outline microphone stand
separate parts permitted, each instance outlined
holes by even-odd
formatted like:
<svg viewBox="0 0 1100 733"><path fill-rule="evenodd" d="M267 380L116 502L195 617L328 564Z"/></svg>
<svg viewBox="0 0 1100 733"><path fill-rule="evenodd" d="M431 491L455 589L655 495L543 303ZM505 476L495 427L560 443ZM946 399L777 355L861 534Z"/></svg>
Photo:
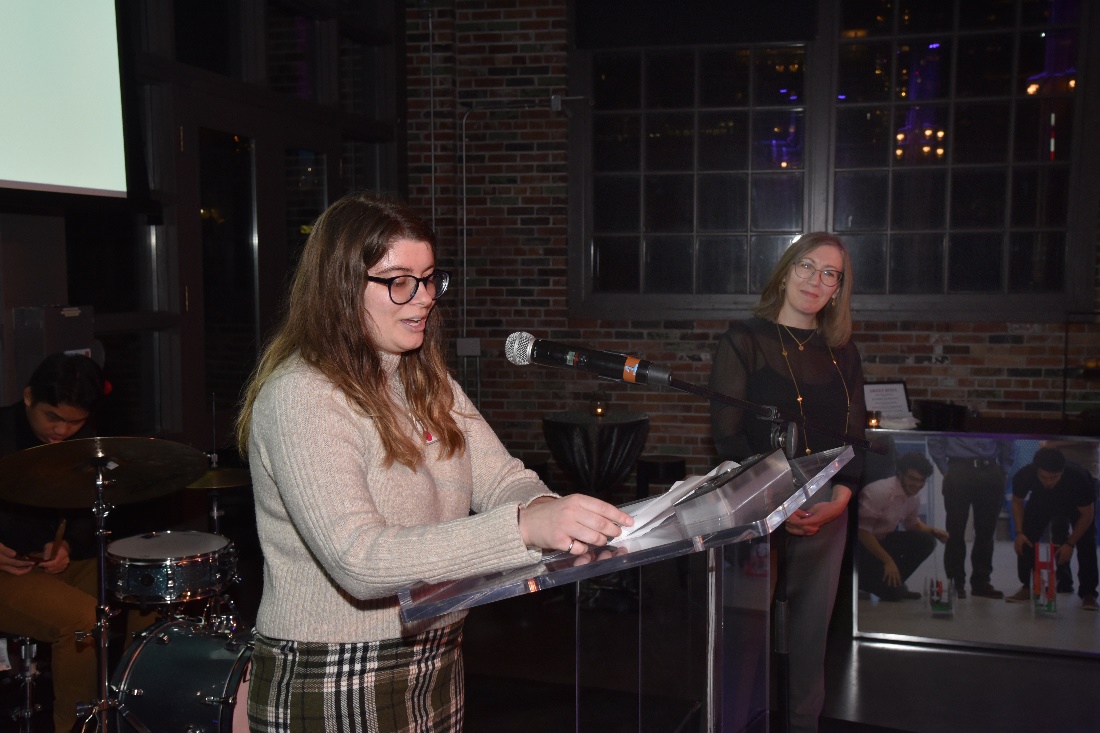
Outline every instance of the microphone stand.
<svg viewBox="0 0 1100 733"><path fill-rule="evenodd" d="M777 537L773 547L776 554L773 622L774 626L774 648L776 663L776 673L777 707L784 720L783 731L790 731L790 709L789 612L788 608L786 560L788 536L784 534Z"/></svg>

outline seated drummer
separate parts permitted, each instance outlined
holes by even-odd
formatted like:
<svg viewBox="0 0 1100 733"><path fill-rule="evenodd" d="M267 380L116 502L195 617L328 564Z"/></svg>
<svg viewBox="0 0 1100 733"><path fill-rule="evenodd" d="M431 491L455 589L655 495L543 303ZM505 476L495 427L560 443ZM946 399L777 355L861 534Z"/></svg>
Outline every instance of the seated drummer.
<svg viewBox="0 0 1100 733"><path fill-rule="evenodd" d="M67 733L75 727L77 704L94 702L98 697L96 645L91 635L77 642L75 632L92 632L97 620L98 589L94 526L89 517L71 516L62 524L63 512L21 505L18 495L0 498L0 632L28 637L51 644L54 694L53 714L56 733ZM40 445L93 436L90 421L110 387L97 364L86 356L59 353L48 356L34 371L20 401L0 409L0 457ZM49 486L26 486L26 493L49 491Z"/></svg>

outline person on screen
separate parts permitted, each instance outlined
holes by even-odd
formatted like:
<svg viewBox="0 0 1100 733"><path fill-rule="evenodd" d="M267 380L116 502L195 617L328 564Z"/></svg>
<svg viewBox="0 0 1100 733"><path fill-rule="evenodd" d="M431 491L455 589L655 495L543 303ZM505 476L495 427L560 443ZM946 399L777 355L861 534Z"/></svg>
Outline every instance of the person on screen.
<svg viewBox="0 0 1100 733"><path fill-rule="evenodd" d="M90 635L78 641L77 632L91 633L97 623L98 563L94 553L94 525L62 512L21 504L15 496L11 502L0 502L0 631L49 643L52 663L54 729L59 733L69 733L76 723L78 703L91 703L98 698L96 644ZM0 410L0 457L34 447L94 435L90 422L108 388L98 364L84 355L56 353L46 357L31 375L21 400ZM49 492L49 486L27 486L26 493Z"/></svg>
<svg viewBox="0 0 1100 733"><path fill-rule="evenodd" d="M1034 546L1039 542L1044 530L1052 521L1064 523L1067 517L1071 523L1070 535L1060 542L1055 550L1055 564L1067 568L1076 549L1078 559L1079 591L1083 610L1098 611L1097 597L1098 577L1096 525L1095 517L1096 481L1084 468L1067 460L1058 448L1046 446L1038 449L1029 464L1020 469L1012 478L1012 513L1017 530L1013 545L1017 556L1017 570L1022 586L1017 592L1006 597L1007 602L1028 602L1031 598L1031 577L1034 566Z"/></svg>
<svg viewBox="0 0 1100 733"><path fill-rule="evenodd" d="M633 519L608 503L580 494L559 498L507 451L446 368L436 301L448 290L449 274L436 267L434 232L403 203L361 193L339 199L315 222L295 273L287 313L249 381L238 423L238 445L249 456L264 569L248 703L251 731L372 730L460 731L464 720L461 642L464 611L413 623L402 621L397 592L422 581L436 582L537 564L544 549L580 554L603 545Z"/></svg>
<svg viewBox="0 0 1100 733"><path fill-rule="evenodd" d="M921 598L921 593L909 589L905 582L933 552L936 540L946 542L949 534L944 530L927 525L920 520L919 513L921 502L920 494L933 470L932 464L922 453L907 453L898 458L896 475L867 484L860 491L858 507L859 541L857 556L859 588L885 601L915 600Z"/></svg>
<svg viewBox="0 0 1100 733"><path fill-rule="evenodd" d="M942 489L945 513L945 526L949 536L944 549L944 568L946 576L953 582L958 598L966 598L966 527L972 513L974 538L971 552L971 594L981 598L1000 599L1005 595L992 585L994 537L997 519L1004 504L1007 475L1012 465L1013 440L952 435L934 435L927 438L929 455L943 476Z"/></svg>
<svg viewBox="0 0 1100 733"><path fill-rule="evenodd" d="M830 431L831 436L799 429L799 455L842 446L837 434L863 439L865 416L861 359L851 336L850 300L853 284L851 261L843 242L830 233L816 232L799 236L781 256L765 286L753 318L733 324L719 339L708 384L712 390L762 405L775 406ZM838 585L846 541L847 506L862 473L862 450L784 523L784 531L772 534L773 545L783 544L789 620L789 716L792 731L816 731L824 700L824 661L827 632ZM770 422L754 418L737 407L711 402L712 436L720 458L737 460L773 450Z"/></svg>

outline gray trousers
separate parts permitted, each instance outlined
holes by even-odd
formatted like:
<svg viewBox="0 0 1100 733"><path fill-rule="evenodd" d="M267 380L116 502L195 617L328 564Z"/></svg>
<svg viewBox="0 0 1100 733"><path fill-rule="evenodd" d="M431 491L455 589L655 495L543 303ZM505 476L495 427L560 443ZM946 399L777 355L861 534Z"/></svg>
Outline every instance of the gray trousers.
<svg viewBox="0 0 1100 733"><path fill-rule="evenodd" d="M847 533L848 515L845 511L813 536L805 537L790 535L781 529L777 533L779 541L785 541L788 625L790 733L818 731L818 721L825 699L824 664L828 630L839 580Z"/></svg>

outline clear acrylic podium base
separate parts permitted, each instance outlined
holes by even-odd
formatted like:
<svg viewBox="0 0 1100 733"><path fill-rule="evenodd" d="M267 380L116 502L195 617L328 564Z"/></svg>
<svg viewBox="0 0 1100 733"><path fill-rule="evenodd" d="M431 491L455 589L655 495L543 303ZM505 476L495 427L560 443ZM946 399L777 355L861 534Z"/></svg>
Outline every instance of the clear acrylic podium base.
<svg viewBox="0 0 1100 733"><path fill-rule="evenodd" d="M421 584L399 592L402 617L409 622L531 594L544 589L563 588L541 601L521 603L523 618L496 620L494 624L516 622L511 638L517 653L473 671L506 676L510 685L521 679L573 687L574 706L558 720L526 721L524 730L644 730L696 730L719 731L767 730L772 574L768 537L794 511L823 487L854 454L849 446L788 461L779 450L761 460L726 485L677 507L675 513L653 530L577 557L560 553L545 556L540 563L506 572L436 584ZM526 654L546 639L571 638L572 647L557 643L550 652ZM616 724L608 728L608 714Z"/></svg>

